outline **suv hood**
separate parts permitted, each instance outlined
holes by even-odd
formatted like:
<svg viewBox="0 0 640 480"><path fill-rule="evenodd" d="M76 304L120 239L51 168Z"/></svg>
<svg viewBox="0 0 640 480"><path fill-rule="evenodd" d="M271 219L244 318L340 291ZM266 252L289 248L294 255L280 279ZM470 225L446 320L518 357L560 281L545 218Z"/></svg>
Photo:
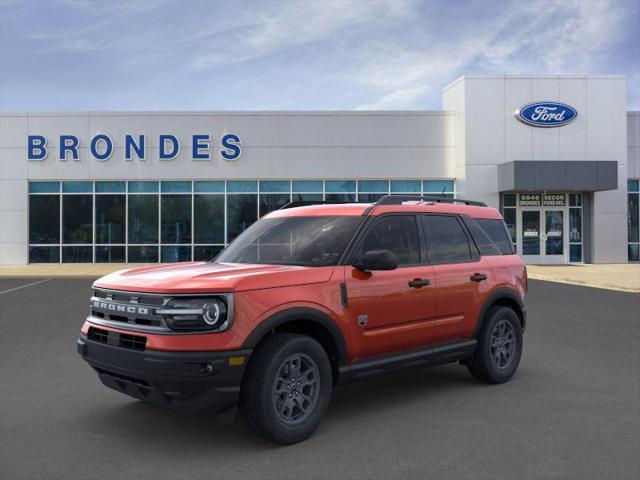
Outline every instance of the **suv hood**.
<svg viewBox="0 0 640 480"><path fill-rule="evenodd" d="M148 266L118 271L102 277L93 284L97 287L118 290L154 293L209 293L243 291L327 282L330 278L334 267L312 267L220 263L198 262Z"/></svg>

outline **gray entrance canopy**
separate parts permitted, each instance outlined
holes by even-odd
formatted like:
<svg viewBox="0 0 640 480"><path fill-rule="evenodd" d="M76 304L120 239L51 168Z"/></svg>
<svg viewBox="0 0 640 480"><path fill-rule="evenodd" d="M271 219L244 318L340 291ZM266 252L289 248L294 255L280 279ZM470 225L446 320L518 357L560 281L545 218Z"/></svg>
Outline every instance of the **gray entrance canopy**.
<svg viewBox="0 0 640 480"><path fill-rule="evenodd" d="M618 181L618 166L616 161L513 161L498 165L498 188L500 192L533 190L542 191L600 191L617 189Z"/></svg>

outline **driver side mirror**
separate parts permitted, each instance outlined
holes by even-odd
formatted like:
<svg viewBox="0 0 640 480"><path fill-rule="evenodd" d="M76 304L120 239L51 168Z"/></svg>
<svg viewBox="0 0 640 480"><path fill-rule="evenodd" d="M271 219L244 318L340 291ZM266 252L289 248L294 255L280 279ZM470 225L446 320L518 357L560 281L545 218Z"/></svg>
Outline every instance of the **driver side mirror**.
<svg viewBox="0 0 640 480"><path fill-rule="evenodd" d="M380 249L376 250L371 250L364 253L361 261L353 265L353 267L361 271L388 270L393 270L397 268L398 262L397 256L391 251L386 249Z"/></svg>

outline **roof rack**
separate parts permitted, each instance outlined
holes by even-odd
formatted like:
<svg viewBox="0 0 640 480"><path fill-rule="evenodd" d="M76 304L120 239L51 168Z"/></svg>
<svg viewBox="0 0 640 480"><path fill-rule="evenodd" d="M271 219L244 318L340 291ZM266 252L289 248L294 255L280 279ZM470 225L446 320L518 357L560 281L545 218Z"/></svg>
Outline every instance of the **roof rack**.
<svg viewBox="0 0 640 480"><path fill-rule="evenodd" d="M356 203L353 201L343 201L321 200L299 200L297 201L293 201L286 204L279 208L279 210L305 206L319 205L334 204L343 204Z"/></svg>
<svg viewBox="0 0 640 480"><path fill-rule="evenodd" d="M450 203L452 204L459 203L467 205L484 207L488 206L484 203L479 201L475 201L457 198L452 198L436 196L390 195L385 195L378 200L374 205L397 205L407 201L423 201L437 203Z"/></svg>

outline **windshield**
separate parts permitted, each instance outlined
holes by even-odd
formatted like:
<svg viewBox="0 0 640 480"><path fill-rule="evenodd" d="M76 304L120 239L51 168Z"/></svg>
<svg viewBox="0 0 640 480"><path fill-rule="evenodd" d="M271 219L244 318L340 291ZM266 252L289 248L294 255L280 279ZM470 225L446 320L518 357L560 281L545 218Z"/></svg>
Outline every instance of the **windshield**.
<svg viewBox="0 0 640 480"><path fill-rule="evenodd" d="M266 218L255 223L244 232L217 257L215 261L221 263L278 264L285 265L316 266L329 266L336 265L348 243L354 234L363 217L359 216L314 216L312 217L288 217Z"/></svg>

